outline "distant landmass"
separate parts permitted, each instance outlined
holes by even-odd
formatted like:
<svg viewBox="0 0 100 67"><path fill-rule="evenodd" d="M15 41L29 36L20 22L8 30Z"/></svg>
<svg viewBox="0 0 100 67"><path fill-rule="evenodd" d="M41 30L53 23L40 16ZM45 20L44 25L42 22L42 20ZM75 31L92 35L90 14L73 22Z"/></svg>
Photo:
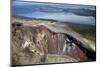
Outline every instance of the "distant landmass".
<svg viewBox="0 0 100 67"><path fill-rule="evenodd" d="M95 25L96 21L96 8L95 6L85 5L79 5L63 4L57 4L45 3L29 2L25 1L27 2L17 1L13 1L12 8L13 8L12 11L13 14L11 15L18 17L16 16L20 17L33 18L46 19L59 20L57 21L68 22L76 23L79 24L77 23L82 24L86 24Z"/></svg>

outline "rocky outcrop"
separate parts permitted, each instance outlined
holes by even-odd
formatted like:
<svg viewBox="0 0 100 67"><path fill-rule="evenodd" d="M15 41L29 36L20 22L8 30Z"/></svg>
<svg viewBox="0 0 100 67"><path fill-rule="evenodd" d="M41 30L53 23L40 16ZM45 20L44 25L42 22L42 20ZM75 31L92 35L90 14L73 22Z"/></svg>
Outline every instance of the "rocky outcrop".
<svg viewBox="0 0 100 67"><path fill-rule="evenodd" d="M72 62L87 61L91 59L88 59L89 55L88 57L87 52L88 50L81 46L82 43L73 37L68 34L64 33L60 33L53 31L45 26L43 25L36 26L32 26L25 24L21 24L17 22L12 24L12 38L11 42L12 54L12 63L16 65L22 65L31 64L35 64L52 63L68 62Z"/></svg>

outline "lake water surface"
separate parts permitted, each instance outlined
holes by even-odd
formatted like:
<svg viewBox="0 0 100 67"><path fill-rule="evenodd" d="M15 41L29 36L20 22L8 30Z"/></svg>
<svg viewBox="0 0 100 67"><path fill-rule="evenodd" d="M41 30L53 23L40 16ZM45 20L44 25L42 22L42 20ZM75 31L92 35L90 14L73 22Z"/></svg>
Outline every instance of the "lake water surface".
<svg viewBox="0 0 100 67"><path fill-rule="evenodd" d="M96 9L95 11L95 6L84 6L80 5L82 6L78 5L74 6L75 5L70 5L56 4L57 5L53 4L41 3L32 2L34 3L30 2L25 2L17 1L13 1L12 4L12 15L18 17L34 18L47 19L51 19L60 21L65 22L77 23L82 24L88 24L95 25L96 20L95 13Z"/></svg>

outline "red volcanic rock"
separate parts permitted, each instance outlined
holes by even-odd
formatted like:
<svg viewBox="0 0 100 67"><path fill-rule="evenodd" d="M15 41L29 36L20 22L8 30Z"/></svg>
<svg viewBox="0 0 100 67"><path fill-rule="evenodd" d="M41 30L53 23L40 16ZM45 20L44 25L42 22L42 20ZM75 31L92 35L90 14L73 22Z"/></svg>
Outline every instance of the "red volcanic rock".
<svg viewBox="0 0 100 67"><path fill-rule="evenodd" d="M39 45L42 45L43 47L43 52L47 54L55 54L62 55L62 52L64 48L64 43L68 37L64 34L62 33L56 33L50 30L43 26L40 26L36 28L36 33L37 35L40 34L41 39L40 37L41 40L39 41ZM86 60L87 58L85 54L77 45L78 44L74 44L74 47L73 45L71 46L70 44L72 43L74 42L72 42L70 43L69 44L69 45L67 44L66 43L67 46L65 51L63 55L68 55L74 58L82 60ZM44 47L44 43L46 43L47 47ZM42 35L44 35L43 39L42 36ZM36 38L38 38L37 36Z"/></svg>
<svg viewBox="0 0 100 67"><path fill-rule="evenodd" d="M20 27L15 27L19 29L12 30L14 31L13 33L14 35L12 37L12 44L11 42L12 48L12 54L15 58L17 54L17 56L20 58L21 58L23 54L23 57L27 59L27 60L26 64L27 63L31 60L28 60L28 59L32 58L33 58L32 63L36 63L40 61L36 59L40 59L41 57L38 58L37 55L42 55L40 56L51 54L51 55L68 56L73 58L79 61L80 59L80 61L84 61L87 60L87 57L83 50L75 43L70 39L72 38L69 38L67 34L59 33L54 32L50 30L44 26L33 27L31 26L22 26ZM13 59L15 64L17 62L19 61L15 59L16 60ZM21 46L25 46L26 42L27 43L27 47L24 47L24 48ZM37 56L30 56L34 54ZM30 58L27 58L27 57L27 56L30 57ZM20 30L19 31L19 32L16 31ZM22 59L23 61L23 58Z"/></svg>

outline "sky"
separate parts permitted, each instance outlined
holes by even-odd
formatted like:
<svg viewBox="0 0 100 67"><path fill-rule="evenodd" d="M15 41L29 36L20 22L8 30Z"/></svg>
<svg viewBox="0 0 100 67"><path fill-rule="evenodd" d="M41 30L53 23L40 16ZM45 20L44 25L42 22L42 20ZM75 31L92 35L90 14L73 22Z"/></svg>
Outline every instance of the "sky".
<svg viewBox="0 0 100 67"><path fill-rule="evenodd" d="M22 1L38 1L45 2L49 2L62 3L66 3L75 4L79 4L92 5L96 5L96 0L91 0L93 1L89 0L73 0L75 1L71 0L19 0Z"/></svg>

